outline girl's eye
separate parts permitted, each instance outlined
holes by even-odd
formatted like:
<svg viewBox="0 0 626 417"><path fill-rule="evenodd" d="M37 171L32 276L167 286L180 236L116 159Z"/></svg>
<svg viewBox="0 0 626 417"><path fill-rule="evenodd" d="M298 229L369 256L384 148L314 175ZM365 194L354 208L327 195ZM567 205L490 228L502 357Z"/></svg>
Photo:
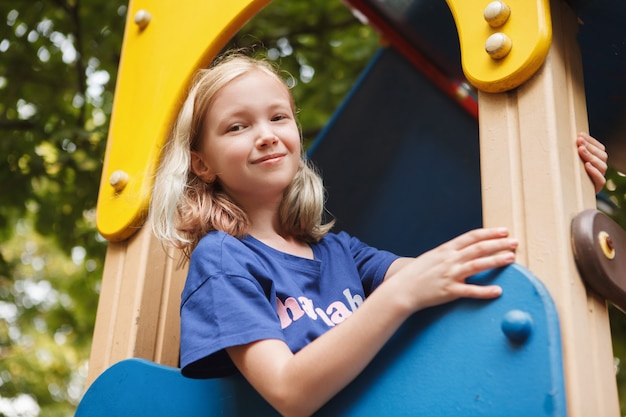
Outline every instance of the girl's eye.
<svg viewBox="0 0 626 417"><path fill-rule="evenodd" d="M277 114L279 115L276 115L270 120L274 121L278 121L282 120L286 118L286 115L282 114Z"/></svg>
<svg viewBox="0 0 626 417"><path fill-rule="evenodd" d="M244 129L244 126L241 124L236 124L231 126L230 126L227 131L228 132L235 132L240 131Z"/></svg>

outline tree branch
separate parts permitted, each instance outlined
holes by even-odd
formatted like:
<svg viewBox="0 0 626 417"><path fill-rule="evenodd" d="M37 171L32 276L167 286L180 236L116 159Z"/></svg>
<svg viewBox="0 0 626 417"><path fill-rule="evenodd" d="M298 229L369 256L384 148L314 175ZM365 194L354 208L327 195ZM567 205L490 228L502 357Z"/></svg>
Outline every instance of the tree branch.
<svg viewBox="0 0 626 417"><path fill-rule="evenodd" d="M0 130L31 130L36 127L36 123L30 120L14 120L4 119L0 121Z"/></svg>

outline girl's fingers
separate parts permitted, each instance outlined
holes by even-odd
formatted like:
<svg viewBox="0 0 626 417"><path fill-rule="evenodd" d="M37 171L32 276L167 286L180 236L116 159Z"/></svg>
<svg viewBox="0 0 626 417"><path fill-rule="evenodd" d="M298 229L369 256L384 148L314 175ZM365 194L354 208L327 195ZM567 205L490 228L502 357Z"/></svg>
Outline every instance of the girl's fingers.
<svg viewBox="0 0 626 417"><path fill-rule="evenodd" d="M494 228L476 229L461 235L436 249L432 254L436 253L435 262L448 269L447 277L465 286L465 279L476 274L487 270L505 266L515 262L515 252L518 246L517 239L509 238L507 228Z"/></svg>
<svg viewBox="0 0 626 417"><path fill-rule="evenodd" d="M480 242L495 239L500 239L508 237L509 233L507 228L502 227L497 227L495 228L484 228L472 230L461 235L448 242L451 248L455 250L460 250Z"/></svg>
<svg viewBox="0 0 626 417"><path fill-rule="evenodd" d="M577 143L580 156L585 162L589 162L598 167L598 169L605 172L608 159L608 155L605 146L594 138L581 132L577 138Z"/></svg>
<svg viewBox="0 0 626 417"><path fill-rule="evenodd" d="M588 162L595 166L601 170L606 171L607 165L608 155L604 152L597 149L591 149L581 144L578 149L579 150L579 154L583 161Z"/></svg>
<svg viewBox="0 0 626 417"><path fill-rule="evenodd" d="M490 256L480 257L465 262L458 268L458 278L464 281L466 278L484 271L509 265L515 262L516 257L514 252L511 250L505 250Z"/></svg>
<svg viewBox="0 0 626 417"><path fill-rule="evenodd" d="M508 237L508 232L504 233L502 230L492 229L494 234L491 234L489 229L485 229L486 233L482 234L478 233L473 235L478 237L462 248L456 250L458 256L458 260L462 262L466 262L485 257L488 257L501 252L506 251L513 253L517 250L519 243L517 239ZM465 244L470 241L464 241Z"/></svg>
<svg viewBox="0 0 626 417"><path fill-rule="evenodd" d="M606 182L605 176L608 166L608 155L605 146L594 138L584 133L580 133L577 138L578 152L580 157L584 163L585 169L593 183L596 193L601 191Z"/></svg>
<svg viewBox="0 0 626 417"><path fill-rule="evenodd" d="M603 172L602 172L591 163L586 161L585 165L585 169L587 173L592 180L595 187L595 191L597 192L601 191L605 184L606 180Z"/></svg>
<svg viewBox="0 0 626 417"><path fill-rule="evenodd" d="M496 285L492 285L484 286L469 284L463 284L461 288L459 288L458 293L459 297L469 298L484 299L489 299L499 297L502 293L502 288Z"/></svg>
<svg viewBox="0 0 626 417"><path fill-rule="evenodd" d="M583 139L586 142L590 144L593 148L597 148L598 150L605 151L606 149L603 143L602 143L590 135L584 132L580 132L582 133L579 133L578 137Z"/></svg>
<svg viewBox="0 0 626 417"><path fill-rule="evenodd" d="M519 244L517 239L513 238L497 238L488 240L480 241L468 246L460 251L461 259L468 260L492 255L504 251L515 251Z"/></svg>

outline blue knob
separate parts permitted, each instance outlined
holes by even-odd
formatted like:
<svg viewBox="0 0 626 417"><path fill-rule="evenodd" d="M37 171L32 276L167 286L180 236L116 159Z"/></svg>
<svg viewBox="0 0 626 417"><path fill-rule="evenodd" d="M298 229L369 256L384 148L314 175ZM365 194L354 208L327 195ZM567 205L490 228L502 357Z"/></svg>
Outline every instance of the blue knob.
<svg viewBox="0 0 626 417"><path fill-rule="evenodd" d="M531 333L533 324L532 317L526 312L519 310L510 310L504 317L502 321L501 328L503 332L511 342L519 344L523 343L527 340Z"/></svg>

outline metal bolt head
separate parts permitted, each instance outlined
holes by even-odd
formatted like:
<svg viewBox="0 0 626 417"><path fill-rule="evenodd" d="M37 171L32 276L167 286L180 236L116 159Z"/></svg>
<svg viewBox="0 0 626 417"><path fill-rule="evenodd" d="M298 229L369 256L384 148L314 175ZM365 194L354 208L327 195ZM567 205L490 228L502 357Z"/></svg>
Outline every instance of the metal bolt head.
<svg viewBox="0 0 626 417"><path fill-rule="evenodd" d="M139 28L141 30L145 29L150 22L152 17L150 13L145 10L142 9L138 11L137 12L134 17L134 21L135 23Z"/></svg>
<svg viewBox="0 0 626 417"><path fill-rule="evenodd" d="M496 60L501 59L507 56L510 52L512 48L512 41L508 36L500 32L490 35L485 44L485 51L489 54L492 59Z"/></svg>
<svg viewBox="0 0 626 417"><path fill-rule="evenodd" d="M487 5L484 11L484 18L490 26L495 28L499 27L503 25L507 22L509 18L511 13L511 9L508 5L501 1L493 1Z"/></svg>
<svg viewBox="0 0 626 417"><path fill-rule="evenodd" d="M121 192L126 186L128 184L129 176L127 173L121 170L115 170L111 175L109 179L109 183L114 189L116 193Z"/></svg>
<svg viewBox="0 0 626 417"><path fill-rule="evenodd" d="M611 237L608 233L604 231L600 231L598 235L598 242L602 252L607 259L611 260L615 258L616 254L614 243Z"/></svg>

